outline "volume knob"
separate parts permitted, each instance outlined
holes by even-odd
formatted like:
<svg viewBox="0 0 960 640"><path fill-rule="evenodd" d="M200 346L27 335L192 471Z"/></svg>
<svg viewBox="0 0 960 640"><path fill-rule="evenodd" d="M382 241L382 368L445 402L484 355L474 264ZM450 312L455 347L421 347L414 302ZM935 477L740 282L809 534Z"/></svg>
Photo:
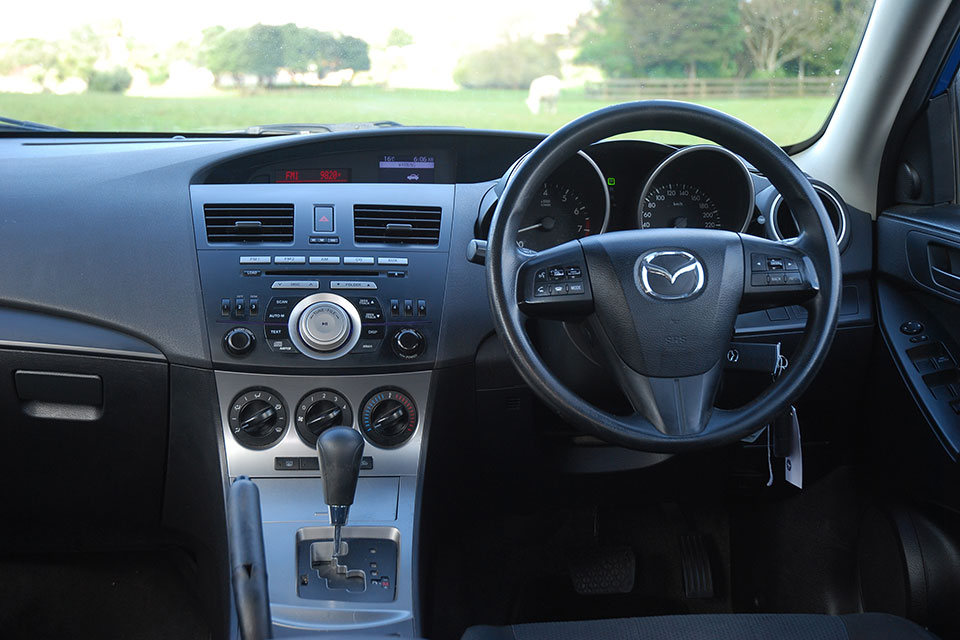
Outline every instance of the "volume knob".
<svg viewBox="0 0 960 640"><path fill-rule="evenodd" d="M395 334L393 342L393 350L399 356L405 358L414 358L422 354L425 349L425 340L422 334L418 330L410 328L402 328Z"/></svg>
<svg viewBox="0 0 960 640"><path fill-rule="evenodd" d="M249 329L242 327L238 327L232 329L226 333L223 339L223 345L225 350L232 355L237 356L243 356L251 352L255 345L255 336Z"/></svg>

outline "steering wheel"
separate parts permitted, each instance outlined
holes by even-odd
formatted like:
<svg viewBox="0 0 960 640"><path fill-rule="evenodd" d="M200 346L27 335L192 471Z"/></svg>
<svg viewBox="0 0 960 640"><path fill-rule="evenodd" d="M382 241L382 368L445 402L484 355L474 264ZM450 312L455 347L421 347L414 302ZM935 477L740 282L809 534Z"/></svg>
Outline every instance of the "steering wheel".
<svg viewBox="0 0 960 640"><path fill-rule="evenodd" d="M513 171L503 190L491 222L486 255L487 285L494 323L508 355L531 389L573 427L614 444L651 452L670 453L696 450L737 441L768 423L803 392L824 361L836 329L841 288L840 256L828 215L804 174L776 144L747 124L708 107L673 101L640 101L603 108L571 122L544 139ZM772 182L795 215L801 233L797 239L782 243L730 231L695 229L657 229L618 231L574 240L529 256L519 251L515 242L522 212L534 203L541 186L561 163L592 143L625 132L663 130L691 134L717 143L749 161ZM806 328L787 370L756 399L735 410L713 408L737 313L795 304L807 308ZM546 318L584 323L634 411L631 415L616 415L591 404L569 389L544 364L524 328L528 318ZM772 275L766 269L772 264L785 267Z"/></svg>

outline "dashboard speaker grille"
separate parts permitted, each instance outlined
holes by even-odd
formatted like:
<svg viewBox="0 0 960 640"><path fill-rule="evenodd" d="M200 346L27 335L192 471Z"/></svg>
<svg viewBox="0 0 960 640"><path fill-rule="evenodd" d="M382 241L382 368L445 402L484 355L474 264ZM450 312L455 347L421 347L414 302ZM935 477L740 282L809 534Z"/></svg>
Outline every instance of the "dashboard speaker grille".
<svg viewBox="0 0 960 640"><path fill-rule="evenodd" d="M292 242L294 237L294 206L290 204L204 204L204 211L207 239L210 243L233 243Z"/></svg>
<svg viewBox="0 0 960 640"><path fill-rule="evenodd" d="M394 205L354 205L354 239L356 244L371 243L433 245L438 244L440 235L441 207Z"/></svg>

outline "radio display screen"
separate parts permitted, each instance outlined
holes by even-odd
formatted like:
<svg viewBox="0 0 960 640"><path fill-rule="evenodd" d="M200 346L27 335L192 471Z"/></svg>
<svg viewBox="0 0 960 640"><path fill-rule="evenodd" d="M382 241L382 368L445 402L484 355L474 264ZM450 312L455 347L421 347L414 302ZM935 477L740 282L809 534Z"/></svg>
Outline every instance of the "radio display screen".
<svg viewBox="0 0 960 640"><path fill-rule="evenodd" d="M435 183L435 159L433 155L382 155L379 162L379 181L383 183Z"/></svg>
<svg viewBox="0 0 960 640"><path fill-rule="evenodd" d="M351 172L350 168L318 168L316 169L280 169L275 172L274 183L345 183L350 182Z"/></svg>

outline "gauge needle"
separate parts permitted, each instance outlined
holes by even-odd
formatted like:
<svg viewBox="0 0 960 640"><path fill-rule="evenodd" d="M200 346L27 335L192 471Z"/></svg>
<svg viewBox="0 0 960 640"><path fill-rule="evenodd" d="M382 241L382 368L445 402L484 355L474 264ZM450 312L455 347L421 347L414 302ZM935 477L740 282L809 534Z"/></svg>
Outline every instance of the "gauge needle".
<svg viewBox="0 0 960 640"><path fill-rule="evenodd" d="M543 228L546 232L552 230L555 225L555 219L551 217L543 217L538 223L519 229L516 233L521 233L539 228Z"/></svg>

